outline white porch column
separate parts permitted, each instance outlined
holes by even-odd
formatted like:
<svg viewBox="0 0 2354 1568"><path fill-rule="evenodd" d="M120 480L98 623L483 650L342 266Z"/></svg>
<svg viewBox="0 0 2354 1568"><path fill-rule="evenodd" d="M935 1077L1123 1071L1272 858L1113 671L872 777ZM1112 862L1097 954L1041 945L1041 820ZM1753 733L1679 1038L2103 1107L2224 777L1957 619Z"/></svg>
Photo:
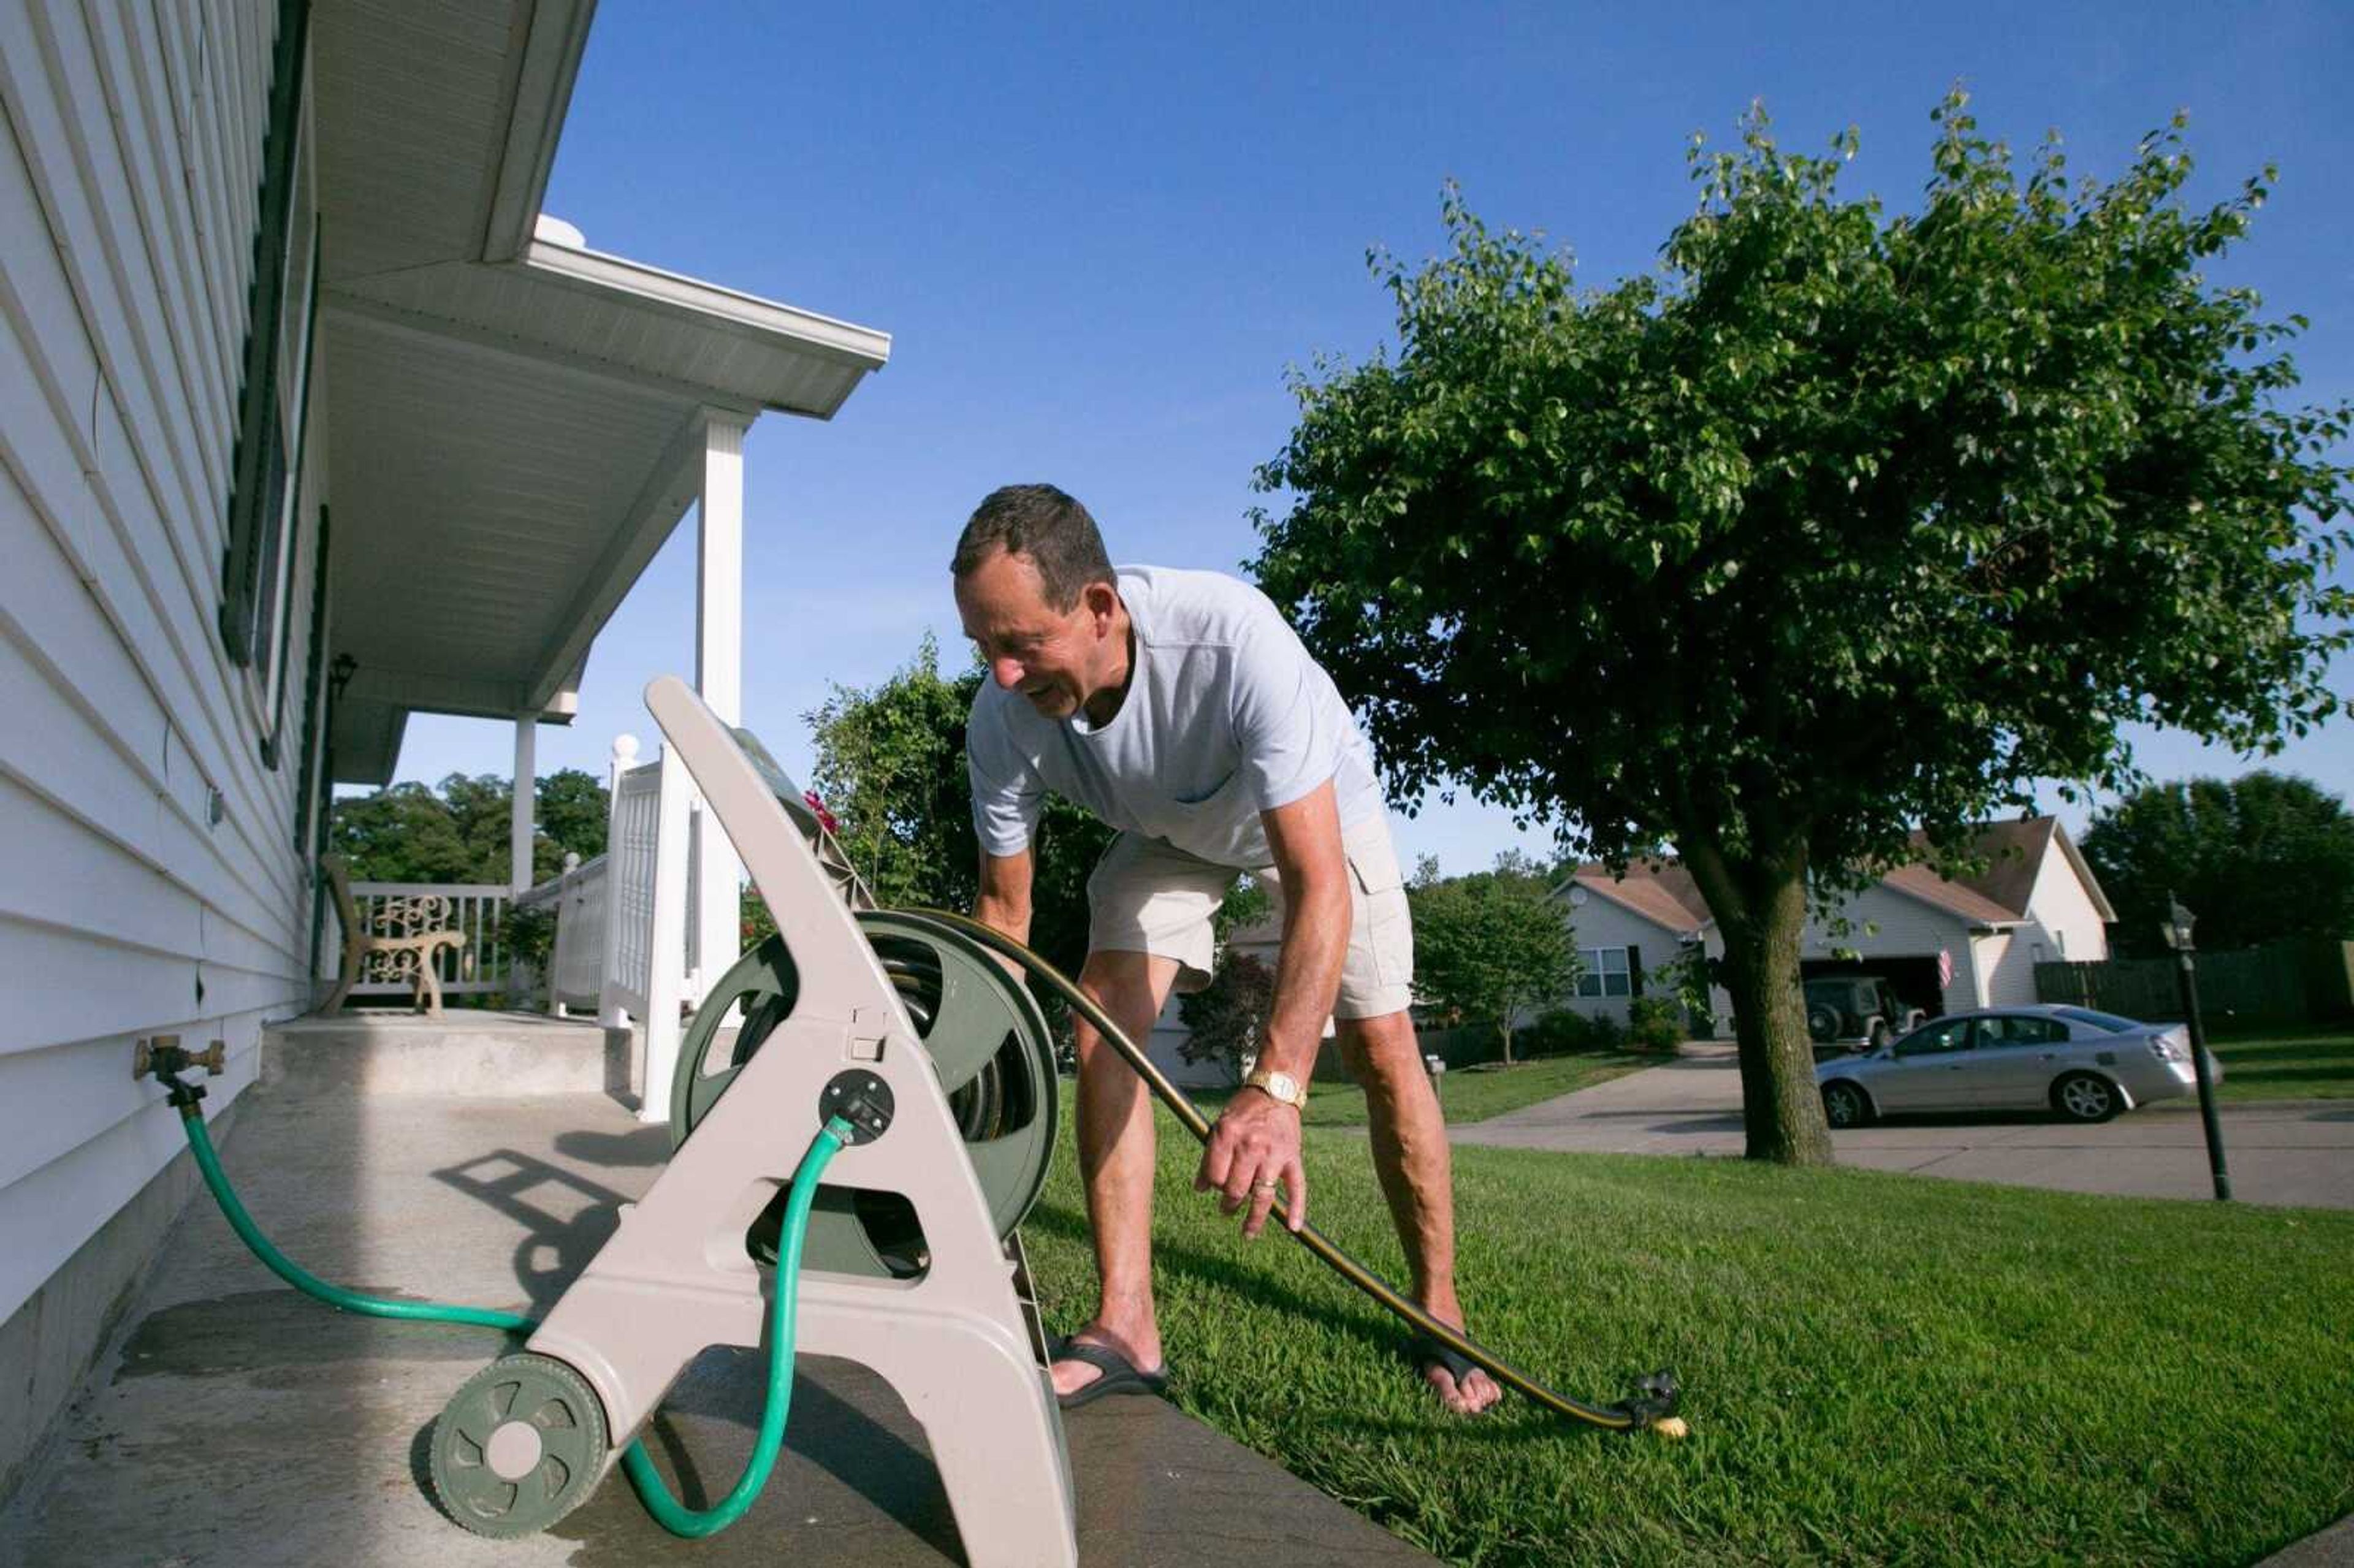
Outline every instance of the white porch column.
<svg viewBox="0 0 2354 1568"><path fill-rule="evenodd" d="M734 726L742 723L743 443L748 423L729 416L716 413L707 418L699 512L696 678L698 694L722 722ZM698 802L694 838L697 889L695 979L691 1000L699 1004L739 952L739 863L725 834Z"/></svg>
<svg viewBox="0 0 2354 1568"><path fill-rule="evenodd" d="M743 443L747 425L725 416L714 415L707 420L699 511L696 683L698 694L717 717L730 726L741 724Z"/></svg>
<svg viewBox="0 0 2354 1568"><path fill-rule="evenodd" d="M511 821L511 891L519 895L533 886L533 836L535 810L535 734L538 716L535 714L518 715L515 723Z"/></svg>

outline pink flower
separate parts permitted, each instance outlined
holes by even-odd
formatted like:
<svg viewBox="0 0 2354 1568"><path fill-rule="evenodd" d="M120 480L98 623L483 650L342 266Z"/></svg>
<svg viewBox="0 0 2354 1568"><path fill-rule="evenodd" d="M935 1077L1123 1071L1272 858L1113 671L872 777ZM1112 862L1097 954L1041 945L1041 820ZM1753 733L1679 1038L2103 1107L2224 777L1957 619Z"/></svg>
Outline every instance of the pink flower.
<svg viewBox="0 0 2354 1568"><path fill-rule="evenodd" d="M803 792L805 800L816 816L823 831L830 835L838 835L840 832L839 822L822 802L814 790Z"/></svg>

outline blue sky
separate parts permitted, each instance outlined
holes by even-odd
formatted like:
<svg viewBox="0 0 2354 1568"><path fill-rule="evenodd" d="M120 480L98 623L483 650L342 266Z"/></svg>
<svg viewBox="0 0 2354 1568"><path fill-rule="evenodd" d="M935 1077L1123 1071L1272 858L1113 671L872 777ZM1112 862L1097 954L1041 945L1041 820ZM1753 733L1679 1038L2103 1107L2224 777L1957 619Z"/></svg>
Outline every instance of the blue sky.
<svg viewBox="0 0 2354 1568"><path fill-rule="evenodd" d="M2296 351L2310 402L2354 392L2354 122L2342 106L2354 69L2354 8L2334 0L2270 5L1186 6L1132 16L1110 7L717 5L602 0L551 182L546 210L581 227L590 246L893 333L894 356L830 424L769 416L748 440L746 721L805 774L808 714L833 684L869 685L908 659L926 629L962 660L944 563L964 515L999 482L1050 479L1087 503L1118 559L1232 569L1254 553L1249 479L1291 429L1285 370L1326 351L1361 358L1388 336L1392 316L1363 260L1375 245L1416 262L1439 248L1438 192L1450 176L1491 226L1539 229L1573 249L1588 284L1643 270L1692 202L1683 150L1693 131L1725 143L1743 107L1762 97L1786 144L1815 149L1852 123L1863 140L1845 188L1907 207L1928 175L1929 109L1959 80L1987 130L2025 148L2057 127L2077 172L2111 175L2175 109L2190 111L2195 200L2218 200L2270 159L2282 172L2251 239L2214 274L2314 320ZM616 732L654 736L637 694L654 673L693 671L692 514L598 641L575 726L540 729L539 766L600 768ZM1544 850L1551 834L1467 800L1398 822L1402 852L1471 871L1511 844ZM401 778L508 768L509 726L420 715L410 724ZM2354 786L2354 724L2341 723L2274 761L2342 793ZM2143 763L2160 778L2246 767L2185 736L2142 734Z"/></svg>

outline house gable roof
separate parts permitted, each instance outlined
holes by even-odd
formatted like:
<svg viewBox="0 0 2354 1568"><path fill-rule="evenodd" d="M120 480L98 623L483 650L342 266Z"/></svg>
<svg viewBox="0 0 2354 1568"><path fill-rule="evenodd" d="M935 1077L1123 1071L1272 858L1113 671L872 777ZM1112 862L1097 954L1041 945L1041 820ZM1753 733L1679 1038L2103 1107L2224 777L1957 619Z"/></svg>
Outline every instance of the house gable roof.
<svg viewBox="0 0 2354 1568"><path fill-rule="evenodd" d="M1631 864L1625 878L1612 878L1601 865L1582 865L1555 893L1560 894L1571 885L1609 900L1638 916L1681 938L1698 933L1712 919L1689 870L1679 862L1643 862Z"/></svg>
<svg viewBox="0 0 2354 1568"><path fill-rule="evenodd" d="M1946 878L1918 860L1890 872L1879 885L1977 925L2012 926L2023 923L2044 861L2054 842L2060 846L2104 920L2115 917L2092 873L2056 819L2042 817L1986 824L1968 848L1971 855L1988 862L1985 871L1966 878ZM1556 893L1575 884L1681 936L1697 933L1712 919L1690 872L1681 862L1631 863L1625 878L1614 878L1600 864L1581 865ZM1926 837L1916 832L1913 842L1918 852L1926 853Z"/></svg>

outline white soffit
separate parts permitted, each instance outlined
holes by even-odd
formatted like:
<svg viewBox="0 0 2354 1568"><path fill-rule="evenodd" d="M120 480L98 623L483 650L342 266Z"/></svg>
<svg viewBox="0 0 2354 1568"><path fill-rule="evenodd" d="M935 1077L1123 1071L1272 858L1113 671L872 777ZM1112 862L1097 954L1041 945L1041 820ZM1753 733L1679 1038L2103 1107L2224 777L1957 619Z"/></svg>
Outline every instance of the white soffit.
<svg viewBox="0 0 2354 1568"><path fill-rule="evenodd" d="M452 334L527 355L603 368L646 385L755 413L767 408L825 419L834 414L865 375L888 361L889 334L603 254L534 239L515 264L445 262L346 282L331 293L330 306L404 312L421 326L445 323Z"/></svg>
<svg viewBox="0 0 2354 1568"><path fill-rule="evenodd" d="M561 709L591 640L695 497L708 421L748 422L768 408L825 419L890 353L888 334L535 234L544 191L593 12L593 0L472 0L460 5L402 0L319 0L312 35L323 250L321 323L334 521L330 590L336 647L359 662L335 717L337 779L376 783L388 774L408 710L506 715Z"/></svg>

